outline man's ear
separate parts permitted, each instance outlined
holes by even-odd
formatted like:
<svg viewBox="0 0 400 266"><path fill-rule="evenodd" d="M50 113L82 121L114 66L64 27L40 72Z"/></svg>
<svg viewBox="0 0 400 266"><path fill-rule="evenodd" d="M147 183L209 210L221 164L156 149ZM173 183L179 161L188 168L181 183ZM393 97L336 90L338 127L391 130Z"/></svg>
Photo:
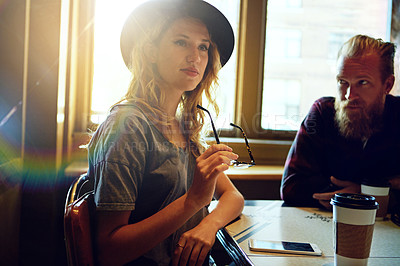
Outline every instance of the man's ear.
<svg viewBox="0 0 400 266"><path fill-rule="evenodd" d="M157 54L157 47L152 43L147 43L144 47L144 52L146 57L151 63L155 63L156 62Z"/></svg>
<svg viewBox="0 0 400 266"><path fill-rule="evenodd" d="M389 94L394 85L395 80L395 76L394 75L390 75L386 80L384 84L385 93L388 94Z"/></svg>

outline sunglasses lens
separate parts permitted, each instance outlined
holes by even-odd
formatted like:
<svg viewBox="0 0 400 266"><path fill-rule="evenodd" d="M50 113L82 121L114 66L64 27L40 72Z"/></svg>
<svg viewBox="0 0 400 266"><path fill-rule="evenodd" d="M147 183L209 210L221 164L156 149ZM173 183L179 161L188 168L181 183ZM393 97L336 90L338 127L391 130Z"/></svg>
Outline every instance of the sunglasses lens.
<svg viewBox="0 0 400 266"><path fill-rule="evenodd" d="M234 161L233 163L233 167L239 169L244 169L248 168L252 166L252 164L241 162Z"/></svg>

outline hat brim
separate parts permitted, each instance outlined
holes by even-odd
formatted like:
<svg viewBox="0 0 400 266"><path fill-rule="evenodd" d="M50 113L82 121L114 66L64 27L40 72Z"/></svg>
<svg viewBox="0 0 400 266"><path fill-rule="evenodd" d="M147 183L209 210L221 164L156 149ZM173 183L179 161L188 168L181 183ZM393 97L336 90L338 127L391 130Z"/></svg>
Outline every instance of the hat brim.
<svg viewBox="0 0 400 266"><path fill-rule="evenodd" d="M160 12L168 12L168 10L174 10L178 9L183 11L187 15L201 20L206 26L210 34L212 41L217 45L220 57L221 66L224 66L231 56L234 46L234 34L231 25L225 16L216 8L210 4L201 0L151 0L140 5L129 15L122 29L120 43L121 51L124 61L128 68L131 66L131 53L136 40L143 37L143 35L146 31L146 28Z"/></svg>

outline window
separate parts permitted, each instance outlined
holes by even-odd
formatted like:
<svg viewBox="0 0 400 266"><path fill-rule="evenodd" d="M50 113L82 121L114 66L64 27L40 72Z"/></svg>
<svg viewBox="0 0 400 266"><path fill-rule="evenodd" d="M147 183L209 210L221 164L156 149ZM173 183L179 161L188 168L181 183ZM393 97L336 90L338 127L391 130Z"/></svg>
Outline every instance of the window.
<svg viewBox="0 0 400 266"><path fill-rule="evenodd" d="M105 118L110 107L122 98L127 90L130 80L130 73L123 62L120 50L119 36L125 20L133 9L146 0L114 0L111 6L109 1L96 1L95 18L94 62L94 72L92 98L92 108L91 121L94 123L101 123ZM234 121L234 116L236 77L235 79L237 52L236 43L234 51L230 59L220 72L219 77L219 82L220 86L217 90L216 98L221 111L216 122L217 128L230 128L229 123ZM207 0L216 7L227 17L232 26L236 36L238 36L239 14L239 0Z"/></svg>
<svg viewBox="0 0 400 266"><path fill-rule="evenodd" d="M322 96L335 95L335 64L337 52L342 43L354 35L360 33L389 40L390 0L369 0L367 6L364 0L342 0L338 1L324 0L313 1L289 0L207 0L221 10L228 17L235 31L236 43L234 53L229 62L220 72L220 89L216 99L222 110L216 122L221 137L234 136L239 138L222 138L221 142L227 142L240 156L246 156L247 152L240 138L240 134L227 125L232 121L243 128L250 140L253 152L258 164L283 164L295 133L314 100ZM98 123L103 120L110 106L124 96L131 75L124 65L119 50L119 31L129 13L144 0L115 0L111 5L106 1L96 1L94 73L91 120ZM106 18L105 24L101 25L101 17ZM99 43L106 47L100 48Z"/></svg>
<svg viewBox="0 0 400 266"><path fill-rule="evenodd" d="M216 91L216 97L217 103L220 109L220 113L215 122L217 128L233 128L228 124L234 121L236 82L236 78L238 42L239 22L239 18L240 0L205 0L220 10L228 19L233 29L235 37L235 45L233 53L227 64L223 67L219 73L219 86ZM211 109L211 113L213 113Z"/></svg>
<svg viewBox="0 0 400 266"><path fill-rule="evenodd" d="M299 58L301 55L301 40L302 36L301 31L297 30L284 29L274 28L269 29L271 30L267 30L266 41L266 54L271 56L269 57L272 59Z"/></svg>
<svg viewBox="0 0 400 266"><path fill-rule="evenodd" d="M264 84L263 97L263 106L262 113L265 114L262 118L262 128L285 130L298 130L298 123L301 122L302 117L299 116L299 104L298 99L300 98L301 88L301 84L299 80L287 79L267 79ZM278 113L281 115L267 115L270 114L274 114Z"/></svg>
<svg viewBox="0 0 400 266"><path fill-rule="evenodd" d="M102 122L106 117L109 108L123 97L127 90L130 80L130 72L126 67L122 58L120 50L120 34L125 20L134 8L146 0L114 0L111 5L109 1L96 1L95 11L94 50L94 68L91 113L91 121L97 124Z"/></svg>
<svg viewBox="0 0 400 266"><path fill-rule="evenodd" d="M366 5L364 0L333 1L329 0L309 1L293 1L269 0L267 6L266 33L262 103L261 128L267 130L297 130L301 122L314 101L318 98L324 96L336 96L335 67L337 52L343 43L356 34L364 34L389 41L388 22L388 17L390 9L388 4L392 1L372 0Z"/></svg>

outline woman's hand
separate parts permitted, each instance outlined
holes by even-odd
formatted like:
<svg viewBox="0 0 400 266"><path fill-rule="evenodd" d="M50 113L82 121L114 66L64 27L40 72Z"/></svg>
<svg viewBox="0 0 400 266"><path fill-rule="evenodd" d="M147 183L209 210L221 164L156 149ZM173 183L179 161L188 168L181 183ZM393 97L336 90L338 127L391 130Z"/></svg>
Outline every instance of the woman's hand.
<svg viewBox="0 0 400 266"><path fill-rule="evenodd" d="M207 256L215 241L216 231L211 228L205 226L200 224L200 225L184 233L179 240L174 252L172 260L172 266L181 265L202 265Z"/></svg>
<svg viewBox="0 0 400 266"><path fill-rule="evenodd" d="M188 192L187 196L188 200L190 200L192 204L196 205L201 208L201 207L205 206L211 202L215 189L217 177L220 173L228 169L230 164L232 160L236 160L238 157L238 155L233 153L231 148L225 145L221 144L217 144L210 147L201 155L196 159L196 168L192 185Z"/></svg>
<svg viewBox="0 0 400 266"><path fill-rule="evenodd" d="M340 193L360 193L361 189L359 184L352 182L348 181L340 180L332 176L330 177L332 184L333 184L338 187L341 187L341 189L332 192L320 193L315 193L313 194L313 198L318 200L321 205L327 209L332 209L332 207L330 203L331 198L334 197L335 194Z"/></svg>

